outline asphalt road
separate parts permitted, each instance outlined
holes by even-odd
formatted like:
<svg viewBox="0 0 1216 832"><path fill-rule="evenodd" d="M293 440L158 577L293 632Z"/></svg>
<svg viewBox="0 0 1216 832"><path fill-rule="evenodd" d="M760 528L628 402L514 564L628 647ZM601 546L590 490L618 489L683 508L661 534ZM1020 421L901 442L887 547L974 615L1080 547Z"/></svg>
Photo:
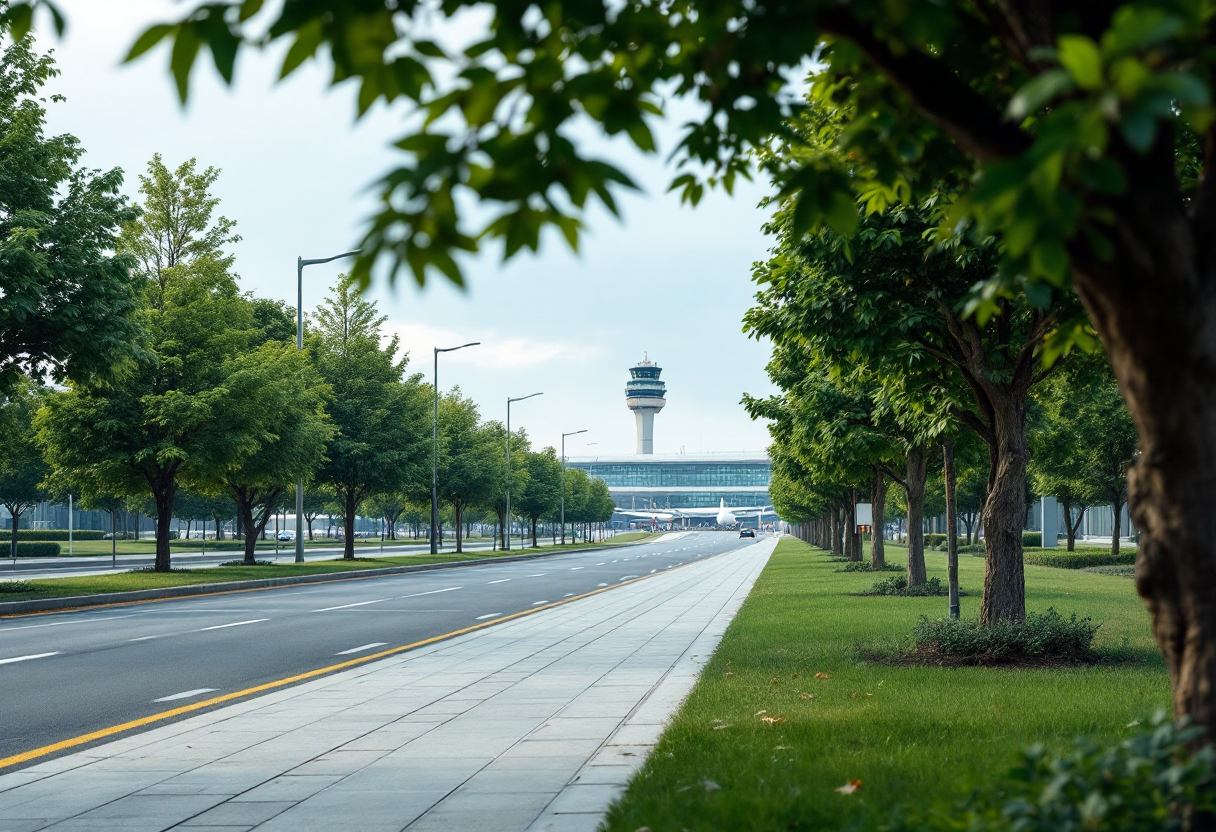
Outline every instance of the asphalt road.
<svg viewBox="0 0 1216 832"><path fill-rule="evenodd" d="M0 759L204 699L270 682L367 654L432 637L753 544L731 532L682 533L622 549L583 552L525 561L96 609L0 619Z"/></svg>

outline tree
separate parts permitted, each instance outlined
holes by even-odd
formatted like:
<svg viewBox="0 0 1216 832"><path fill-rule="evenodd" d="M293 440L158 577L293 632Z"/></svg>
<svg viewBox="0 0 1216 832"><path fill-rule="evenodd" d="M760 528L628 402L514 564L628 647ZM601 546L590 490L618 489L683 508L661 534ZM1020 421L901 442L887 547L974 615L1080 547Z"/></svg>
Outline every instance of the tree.
<svg viewBox="0 0 1216 832"><path fill-rule="evenodd" d="M336 430L325 449L326 461L317 469L316 480L333 490L339 504L345 530L344 559L354 559L354 525L359 506L372 494L405 491L423 479L429 465L428 395L419 375L405 377L408 355L397 356L399 345L396 336L381 348L381 327L386 319L378 314L376 305L359 297L355 281L343 275L315 315L316 331L309 340L320 376L334 391L327 410Z"/></svg>
<svg viewBox="0 0 1216 832"><path fill-rule="evenodd" d="M572 528L582 521L588 510L588 505L591 491L590 478L586 471L580 468L566 468L564 475L565 499L565 514L566 522L571 523ZM578 541L576 535L574 543Z"/></svg>
<svg viewBox="0 0 1216 832"><path fill-rule="evenodd" d="M1042 387L1033 398L1030 416L1032 426L1030 436L1032 455L1030 470L1033 488L1037 494L1056 497L1060 501L1065 520L1067 551L1074 551L1076 534L1086 511L1098 497L1088 470L1089 458L1084 447L1089 427L1081 421L1076 396L1085 390L1074 391L1071 383L1075 374L1067 369Z"/></svg>
<svg viewBox="0 0 1216 832"><path fill-rule="evenodd" d="M138 318L144 332L138 356L116 381L82 380L50 398L37 421L40 439L53 469L90 491L132 495L152 494L157 522L155 570L170 570L169 536L175 494L180 483L206 483L256 449L263 424L248 419L249 410L232 406L233 361L257 335L248 303L241 297L231 271L232 257L222 246L235 242L230 220L211 218L217 201L208 191L219 172L211 167L199 174L192 159L172 172L155 156L140 182L146 208L139 218L124 226L118 249L141 262L143 293Z"/></svg>
<svg viewBox="0 0 1216 832"><path fill-rule="evenodd" d="M406 502L404 498L396 494L375 494L367 500L368 511L373 515L383 520L385 524L384 539L396 540L396 527L398 520L406 509Z"/></svg>
<svg viewBox="0 0 1216 832"><path fill-rule="evenodd" d="M309 541L314 540L313 523L319 515L330 511L336 499L331 492L311 486L305 489L303 503L304 519L307 525L307 533Z"/></svg>
<svg viewBox="0 0 1216 832"><path fill-rule="evenodd" d="M48 498L48 493L44 484L50 473L36 442L33 426L35 416L45 397L45 390L27 378L20 378L8 387L10 391L0 408L0 502L10 513L12 520L10 551L12 559L17 557L20 517L27 510Z"/></svg>
<svg viewBox="0 0 1216 832"><path fill-rule="evenodd" d="M512 507L529 520L533 547L538 547L537 532L537 524L541 517L556 514L559 506L562 482L562 465L558 459L556 450L551 447L547 447L539 452L528 452L524 455L524 466L527 473L527 485L522 494L517 497L513 495Z"/></svg>
<svg viewBox="0 0 1216 832"><path fill-rule="evenodd" d="M464 516L468 506L482 504L492 498L504 452L496 432L481 424L477 406L472 400L462 397L459 387L455 387L439 399L439 446L438 495L440 500L451 505L454 512L457 552L463 552ZM420 501L429 503L429 492Z"/></svg>
<svg viewBox="0 0 1216 832"><path fill-rule="evenodd" d="M41 88L58 73L49 55L36 55L28 38L7 46L0 59L0 168L6 172L0 179L0 394L23 387L22 377L86 380L106 378L128 362L138 342L138 326L133 319L141 281L130 272L129 258L114 254L119 227L135 215L121 194L122 170L104 172L77 167L84 150L74 135L45 136L46 113Z"/></svg>

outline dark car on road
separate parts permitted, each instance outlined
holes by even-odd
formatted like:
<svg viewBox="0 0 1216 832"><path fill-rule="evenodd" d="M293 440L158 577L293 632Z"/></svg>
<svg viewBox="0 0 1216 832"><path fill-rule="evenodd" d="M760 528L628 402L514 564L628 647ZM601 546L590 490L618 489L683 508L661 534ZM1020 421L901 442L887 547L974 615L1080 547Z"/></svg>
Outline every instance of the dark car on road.
<svg viewBox="0 0 1216 832"><path fill-rule="evenodd" d="M756 536L755 530L749 528L745 528L740 530L739 538L755 538Z"/></svg>

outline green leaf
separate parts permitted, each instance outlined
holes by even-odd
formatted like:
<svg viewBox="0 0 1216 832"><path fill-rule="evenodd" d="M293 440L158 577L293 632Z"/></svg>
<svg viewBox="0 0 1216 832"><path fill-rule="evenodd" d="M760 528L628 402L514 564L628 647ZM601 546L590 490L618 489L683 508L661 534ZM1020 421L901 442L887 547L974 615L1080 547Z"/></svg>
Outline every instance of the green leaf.
<svg viewBox="0 0 1216 832"><path fill-rule="evenodd" d="M33 8L27 4L11 5L5 18L10 34L14 41L22 40L31 30L33 22Z"/></svg>
<svg viewBox="0 0 1216 832"><path fill-rule="evenodd" d="M132 61L148 51L176 29L175 25L161 24L152 26L146 30L138 37L125 58L124 62Z"/></svg>
<svg viewBox="0 0 1216 832"><path fill-rule="evenodd" d="M1020 88L1010 100L1006 110L1006 118L1019 122L1038 111L1055 98L1072 90L1074 86L1070 73L1058 69L1048 71L1036 77Z"/></svg>
<svg viewBox="0 0 1216 832"><path fill-rule="evenodd" d="M170 69L175 80L181 103L185 103L188 96L189 76L201 44L196 28L196 24L184 23L179 28L173 47L170 62Z"/></svg>
<svg viewBox="0 0 1216 832"><path fill-rule="evenodd" d="M1101 52L1092 39L1081 35L1064 35L1059 38L1059 59L1062 66L1066 69L1078 86L1087 90L1099 90L1103 85L1103 68Z"/></svg>
<svg viewBox="0 0 1216 832"><path fill-rule="evenodd" d="M285 56L279 77L284 78L296 69L306 60L314 55L323 38L324 33L321 21L316 18L298 28L295 40Z"/></svg>
<svg viewBox="0 0 1216 832"><path fill-rule="evenodd" d="M446 59L447 55L439 45L432 41L428 40L418 40L413 43L413 50L426 57L441 59Z"/></svg>

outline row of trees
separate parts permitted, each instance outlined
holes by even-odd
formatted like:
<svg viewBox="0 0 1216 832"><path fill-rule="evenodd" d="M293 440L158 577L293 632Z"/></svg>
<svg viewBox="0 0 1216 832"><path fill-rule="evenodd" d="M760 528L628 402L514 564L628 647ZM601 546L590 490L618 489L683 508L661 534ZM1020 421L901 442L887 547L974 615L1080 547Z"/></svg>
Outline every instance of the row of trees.
<svg viewBox="0 0 1216 832"><path fill-rule="evenodd" d="M299 478L328 495L348 531L364 505L430 497L432 389L410 368L396 338L384 338L385 319L345 276L309 318L304 351L295 346L295 309L241 292L234 266L235 222L219 214L212 188L220 172L189 161L171 170L157 154L140 177L139 206L120 196L121 170L102 175L74 167L82 151L73 136L45 137L45 108L38 89L54 72L53 63L19 40L0 58L0 128L6 137L0 161L11 174L0 183L1 252L6 358L0 355L0 501L10 509L16 530L22 511L53 494L75 493L82 505L116 512L133 497L149 497L156 517L156 570L170 569L170 530L180 492L231 499L246 540L245 560L252 563L256 539ZM561 467L551 447L533 454L524 431L515 432L510 472L504 460L505 431L499 422L480 420L475 404L453 389L440 401L441 498L454 508L458 536L467 507L489 508L505 526L505 492L510 484L513 510L534 524L557 513L561 495ZM613 505L604 487L571 470L565 488L573 521L607 520ZM346 534L345 557L354 558L353 535Z"/></svg>

